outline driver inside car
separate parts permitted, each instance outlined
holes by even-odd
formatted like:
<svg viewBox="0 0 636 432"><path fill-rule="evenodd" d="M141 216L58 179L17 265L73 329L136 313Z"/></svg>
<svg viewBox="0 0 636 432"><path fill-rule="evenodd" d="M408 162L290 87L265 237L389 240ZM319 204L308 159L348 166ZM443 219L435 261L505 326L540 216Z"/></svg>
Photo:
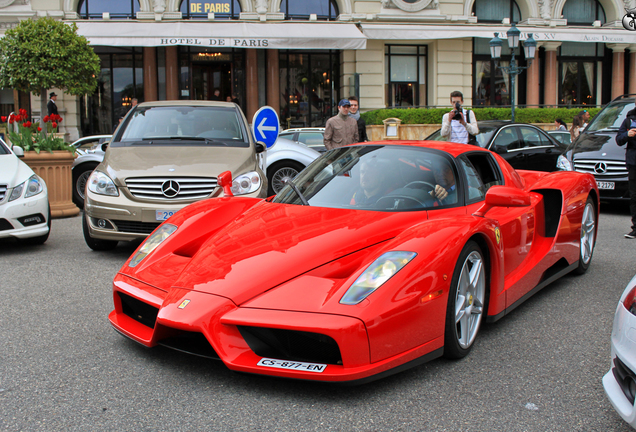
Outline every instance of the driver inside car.
<svg viewBox="0 0 636 432"><path fill-rule="evenodd" d="M457 187L454 172L448 163L434 164L432 168L436 183L435 189L430 192L431 196L438 200L442 205L453 204L457 202Z"/></svg>
<svg viewBox="0 0 636 432"><path fill-rule="evenodd" d="M392 189L387 185L387 176L389 168L387 163L380 161L374 157L368 160L363 161L360 167L360 185L352 197L350 203L351 205L362 206L372 206L383 196Z"/></svg>

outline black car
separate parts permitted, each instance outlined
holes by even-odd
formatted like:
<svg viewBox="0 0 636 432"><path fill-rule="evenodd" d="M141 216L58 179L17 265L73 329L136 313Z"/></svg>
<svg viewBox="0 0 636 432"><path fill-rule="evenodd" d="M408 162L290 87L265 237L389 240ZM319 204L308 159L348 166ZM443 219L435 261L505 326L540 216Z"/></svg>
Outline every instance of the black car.
<svg viewBox="0 0 636 432"><path fill-rule="evenodd" d="M628 174L625 162L625 146L621 147L617 145L615 139L619 129L627 114L635 105L634 95L621 95L607 105L592 119L587 127L574 142L569 145L565 152L559 159L559 168L563 170L573 170L593 174L596 179L601 198L605 200L629 200L628 181Z"/></svg>
<svg viewBox="0 0 636 432"><path fill-rule="evenodd" d="M533 125L500 120L492 121L479 121L478 125L480 132L475 138L475 144L499 154L515 169L521 169L552 172L557 170L557 160L566 148L566 145L561 143L539 128ZM441 136L441 129L428 136L425 140L446 141Z"/></svg>

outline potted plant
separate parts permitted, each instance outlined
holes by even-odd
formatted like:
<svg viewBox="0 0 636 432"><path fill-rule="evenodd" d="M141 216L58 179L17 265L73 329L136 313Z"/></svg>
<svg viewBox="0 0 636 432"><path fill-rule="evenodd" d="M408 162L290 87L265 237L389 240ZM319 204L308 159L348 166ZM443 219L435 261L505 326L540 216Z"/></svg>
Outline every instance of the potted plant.
<svg viewBox="0 0 636 432"><path fill-rule="evenodd" d="M17 115L13 113L8 116L2 116L0 120L7 126L7 137L13 146L21 147L24 152L23 161L38 175L43 178L49 190L49 199L52 218L75 216L79 211L72 201L72 177L71 170L73 161L76 156L74 147L69 145L62 139L55 136L59 123L63 119L59 116L46 116L43 120L44 129L39 122L32 122L24 109L20 109Z"/></svg>

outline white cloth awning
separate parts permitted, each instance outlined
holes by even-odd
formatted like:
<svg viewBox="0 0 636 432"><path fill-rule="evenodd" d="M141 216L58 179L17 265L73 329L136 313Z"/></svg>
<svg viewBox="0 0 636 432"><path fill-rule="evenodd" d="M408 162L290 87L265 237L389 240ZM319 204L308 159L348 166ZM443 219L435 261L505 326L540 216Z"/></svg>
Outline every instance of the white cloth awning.
<svg viewBox="0 0 636 432"><path fill-rule="evenodd" d="M120 21L116 20L106 21L94 21L76 21L79 34L86 37L91 45L108 46L149 47L185 45L190 46L224 48L299 49L366 49L366 38L354 23L308 22L300 23L284 22L270 23L196 21L154 22Z"/></svg>
<svg viewBox="0 0 636 432"><path fill-rule="evenodd" d="M485 38L492 39L497 31L500 38L506 39L506 33L511 25L472 25L468 24L442 25L376 24L361 24L362 31L369 39L384 40L436 40L440 39ZM535 27L518 25L521 35L520 39L525 40L528 33L532 33L534 39L540 42L578 42L632 44L636 44L636 32L631 32L621 28L600 28L590 27L586 28L576 27Z"/></svg>

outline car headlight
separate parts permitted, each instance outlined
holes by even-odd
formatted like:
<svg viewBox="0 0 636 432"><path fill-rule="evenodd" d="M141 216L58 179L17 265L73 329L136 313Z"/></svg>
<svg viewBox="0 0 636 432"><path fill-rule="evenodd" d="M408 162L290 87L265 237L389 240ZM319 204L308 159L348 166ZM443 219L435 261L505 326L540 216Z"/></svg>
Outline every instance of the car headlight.
<svg viewBox="0 0 636 432"><path fill-rule="evenodd" d="M556 165L559 170L568 171L573 171L573 168L571 162L564 155L560 155L557 160L557 164Z"/></svg>
<svg viewBox="0 0 636 432"><path fill-rule="evenodd" d="M260 175L256 172L249 172L238 176L238 177L233 180L231 190L233 195L241 195L251 193L259 189L261 185L261 180Z"/></svg>
<svg viewBox="0 0 636 432"><path fill-rule="evenodd" d="M43 192L44 189L42 183L39 178L35 174L28 179L25 195L25 198L31 197Z"/></svg>
<svg viewBox="0 0 636 432"><path fill-rule="evenodd" d="M9 201L12 201L18 199L21 195L24 188L26 182L24 182L14 187L9 198Z"/></svg>
<svg viewBox="0 0 636 432"><path fill-rule="evenodd" d="M341 304L350 305L356 305L362 301L398 272L417 255L415 252L401 251L392 251L384 254L376 260L361 274L347 291L340 301Z"/></svg>
<svg viewBox="0 0 636 432"><path fill-rule="evenodd" d="M146 239L141 247L134 255L129 263L129 267L135 267L147 256L172 234L177 230L177 226L165 223L160 227L151 235Z"/></svg>
<svg viewBox="0 0 636 432"><path fill-rule="evenodd" d="M112 179L105 174L98 171L94 171L89 178L88 183L88 188L91 192L102 195L115 196L119 196L119 192Z"/></svg>

